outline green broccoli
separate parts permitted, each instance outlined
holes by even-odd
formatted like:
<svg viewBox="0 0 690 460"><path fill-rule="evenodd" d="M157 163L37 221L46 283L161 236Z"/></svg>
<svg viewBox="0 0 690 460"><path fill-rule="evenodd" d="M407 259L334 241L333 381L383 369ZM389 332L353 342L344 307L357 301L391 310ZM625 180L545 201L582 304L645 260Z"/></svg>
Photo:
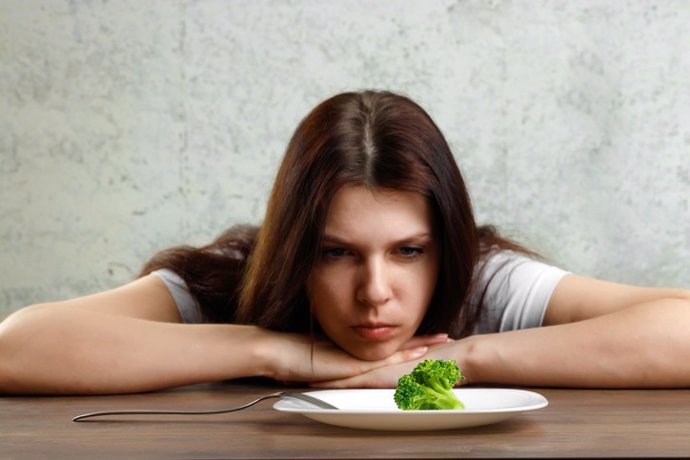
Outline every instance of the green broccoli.
<svg viewBox="0 0 690 460"><path fill-rule="evenodd" d="M464 379L456 362L452 360L434 360L428 359L419 363L411 373L402 376L398 381L394 397L397 407L403 410L446 410L465 409L464 404L456 398L453 389L456 382Z"/></svg>

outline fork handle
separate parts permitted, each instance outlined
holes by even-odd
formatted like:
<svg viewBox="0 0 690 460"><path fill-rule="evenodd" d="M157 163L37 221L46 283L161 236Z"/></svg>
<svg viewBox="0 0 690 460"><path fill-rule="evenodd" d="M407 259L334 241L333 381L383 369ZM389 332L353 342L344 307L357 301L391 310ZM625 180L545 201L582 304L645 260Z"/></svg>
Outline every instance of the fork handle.
<svg viewBox="0 0 690 460"><path fill-rule="evenodd" d="M81 422L87 419L106 416L119 415L208 415L234 412L248 408L264 400L282 397L283 392L262 396L246 404L229 408L221 409L197 411L169 410L126 410L100 411L82 414L76 416L71 420L74 422Z"/></svg>

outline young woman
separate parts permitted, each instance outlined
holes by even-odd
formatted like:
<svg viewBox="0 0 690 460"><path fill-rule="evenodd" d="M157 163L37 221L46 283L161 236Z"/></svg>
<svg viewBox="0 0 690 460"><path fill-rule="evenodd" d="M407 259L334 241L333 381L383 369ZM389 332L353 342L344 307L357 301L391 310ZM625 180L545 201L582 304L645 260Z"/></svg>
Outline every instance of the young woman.
<svg viewBox="0 0 690 460"><path fill-rule="evenodd" d="M234 227L204 248L179 247L162 252L147 264L138 280L117 289L76 299L24 308L0 323L0 392L70 394L137 392L199 382L258 376L325 387L391 387L422 358L456 359L469 383L595 387L673 387L690 385L690 292L678 289L653 289L615 284L570 274L541 262L534 254L497 235L491 227L477 227L464 182L444 137L426 112L411 100L389 92L342 93L320 104L300 123L289 144L275 182L261 228Z"/></svg>

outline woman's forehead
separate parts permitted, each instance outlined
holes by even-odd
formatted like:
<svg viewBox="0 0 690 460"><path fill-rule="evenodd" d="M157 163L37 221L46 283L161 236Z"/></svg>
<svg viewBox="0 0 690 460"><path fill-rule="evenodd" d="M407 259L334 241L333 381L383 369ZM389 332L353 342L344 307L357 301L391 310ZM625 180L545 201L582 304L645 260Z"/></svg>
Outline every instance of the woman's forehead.
<svg viewBox="0 0 690 460"><path fill-rule="evenodd" d="M431 233L432 229L431 212L426 198L420 193L348 185L339 189L334 196L329 206L324 233L325 237L334 239L369 238L377 234L385 233L390 236L400 236Z"/></svg>

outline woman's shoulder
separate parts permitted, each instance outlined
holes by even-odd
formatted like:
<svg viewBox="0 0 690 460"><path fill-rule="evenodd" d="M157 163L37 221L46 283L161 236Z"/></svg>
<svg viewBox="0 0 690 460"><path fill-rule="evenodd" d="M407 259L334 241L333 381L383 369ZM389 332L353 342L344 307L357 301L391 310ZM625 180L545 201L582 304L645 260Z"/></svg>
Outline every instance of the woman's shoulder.
<svg viewBox="0 0 690 460"><path fill-rule="evenodd" d="M504 249L495 249L484 255L478 264L474 288L469 301L481 310L475 332L496 332L540 326L549 300L557 284L569 272L532 255Z"/></svg>
<svg viewBox="0 0 690 460"><path fill-rule="evenodd" d="M503 280L511 279L514 275L529 277L543 272L566 273L566 271L560 268L535 254L521 252L510 249L492 248L480 257L479 261L476 268L475 275L487 283L496 277Z"/></svg>
<svg viewBox="0 0 690 460"><path fill-rule="evenodd" d="M151 272L151 274L160 278L164 283L173 298L182 322L194 324L207 322L200 305L191 293L187 284L181 276L171 269L165 268L161 268Z"/></svg>

